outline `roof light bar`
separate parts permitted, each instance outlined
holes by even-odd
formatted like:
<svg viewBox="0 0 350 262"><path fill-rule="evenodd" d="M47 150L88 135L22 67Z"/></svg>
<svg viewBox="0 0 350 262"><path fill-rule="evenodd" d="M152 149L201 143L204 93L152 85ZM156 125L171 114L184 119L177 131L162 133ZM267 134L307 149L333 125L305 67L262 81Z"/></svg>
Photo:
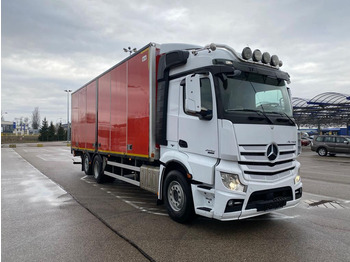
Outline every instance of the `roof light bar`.
<svg viewBox="0 0 350 262"><path fill-rule="evenodd" d="M261 62L264 64L269 65L275 67L281 67L283 64L284 63L280 60L279 59L277 55L272 55L272 56L267 52L262 53L259 49L255 49L253 53L250 47L245 47L242 51L241 57L245 60L250 60L252 59L253 61L258 63Z"/></svg>

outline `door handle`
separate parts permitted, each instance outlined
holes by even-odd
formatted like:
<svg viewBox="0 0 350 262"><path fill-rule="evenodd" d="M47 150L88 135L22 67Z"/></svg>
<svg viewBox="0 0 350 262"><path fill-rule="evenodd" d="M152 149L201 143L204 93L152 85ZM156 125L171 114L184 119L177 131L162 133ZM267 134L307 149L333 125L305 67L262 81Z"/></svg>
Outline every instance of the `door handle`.
<svg viewBox="0 0 350 262"><path fill-rule="evenodd" d="M188 148L188 146L187 142L183 140L179 140L179 146L183 148Z"/></svg>

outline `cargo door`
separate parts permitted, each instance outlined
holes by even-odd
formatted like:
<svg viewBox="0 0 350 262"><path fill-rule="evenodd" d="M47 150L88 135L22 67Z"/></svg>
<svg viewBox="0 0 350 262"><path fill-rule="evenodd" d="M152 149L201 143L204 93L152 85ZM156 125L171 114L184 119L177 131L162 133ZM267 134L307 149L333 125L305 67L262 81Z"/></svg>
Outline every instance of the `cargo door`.
<svg viewBox="0 0 350 262"><path fill-rule="evenodd" d="M115 68L111 72L111 132L110 141L111 145L110 152L118 154L124 154L128 151L126 150L127 140L127 78L127 64L125 63Z"/></svg>
<svg viewBox="0 0 350 262"><path fill-rule="evenodd" d="M149 84L150 83L149 76L149 62L148 60L149 48L148 48L128 61L128 77L127 81L128 85L127 90L128 103L127 108L128 108L127 117L127 154L132 156L143 157L147 157L148 159L149 153Z"/></svg>
<svg viewBox="0 0 350 262"><path fill-rule="evenodd" d="M110 81L110 73L108 73L99 78L98 83L98 150L104 152L108 152L110 148L110 114L111 110L110 106L111 102Z"/></svg>

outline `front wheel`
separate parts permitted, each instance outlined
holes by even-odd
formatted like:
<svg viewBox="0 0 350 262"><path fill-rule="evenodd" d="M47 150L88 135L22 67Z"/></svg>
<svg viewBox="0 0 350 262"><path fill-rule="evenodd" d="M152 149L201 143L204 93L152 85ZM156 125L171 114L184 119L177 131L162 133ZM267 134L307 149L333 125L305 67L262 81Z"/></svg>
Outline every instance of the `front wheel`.
<svg viewBox="0 0 350 262"><path fill-rule="evenodd" d="M318 154L321 156L326 156L327 154L327 149L323 147L322 147L318 149Z"/></svg>
<svg viewBox="0 0 350 262"><path fill-rule="evenodd" d="M164 193L163 195L165 200L165 204L168 211L170 217L177 222L184 223L188 222L193 219L194 215L194 209L192 195L190 185L187 181L183 174L176 170L174 170L169 172L169 173L165 179L164 186Z"/></svg>

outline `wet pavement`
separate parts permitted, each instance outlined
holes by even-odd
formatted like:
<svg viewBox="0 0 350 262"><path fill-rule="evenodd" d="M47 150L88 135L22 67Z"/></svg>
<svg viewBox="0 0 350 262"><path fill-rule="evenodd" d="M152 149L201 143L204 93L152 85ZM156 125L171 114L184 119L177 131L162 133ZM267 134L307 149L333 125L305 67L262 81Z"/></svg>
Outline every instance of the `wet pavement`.
<svg viewBox="0 0 350 262"><path fill-rule="evenodd" d="M321 158L310 151L305 150L299 159L302 163L302 176L305 191L301 203L297 207L242 221L223 222L199 217L193 223L186 225L176 223L167 216L163 206L157 206L154 195L139 188L120 181L98 185L91 176L86 176L79 165L73 165L69 146L49 146L45 144L43 148L27 147L19 147L15 149L2 148L2 258L6 261L131 261L135 260L174 261L315 261L350 261L350 188L349 181L350 159L347 155L331 158Z"/></svg>
<svg viewBox="0 0 350 262"><path fill-rule="evenodd" d="M2 197L1 214L2 261L100 261L101 257L105 261L147 261L143 255L131 245L117 235L99 220L74 200L71 195L44 175L11 149L2 149L2 163L1 181ZM58 168L56 165L51 168Z"/></svg>

